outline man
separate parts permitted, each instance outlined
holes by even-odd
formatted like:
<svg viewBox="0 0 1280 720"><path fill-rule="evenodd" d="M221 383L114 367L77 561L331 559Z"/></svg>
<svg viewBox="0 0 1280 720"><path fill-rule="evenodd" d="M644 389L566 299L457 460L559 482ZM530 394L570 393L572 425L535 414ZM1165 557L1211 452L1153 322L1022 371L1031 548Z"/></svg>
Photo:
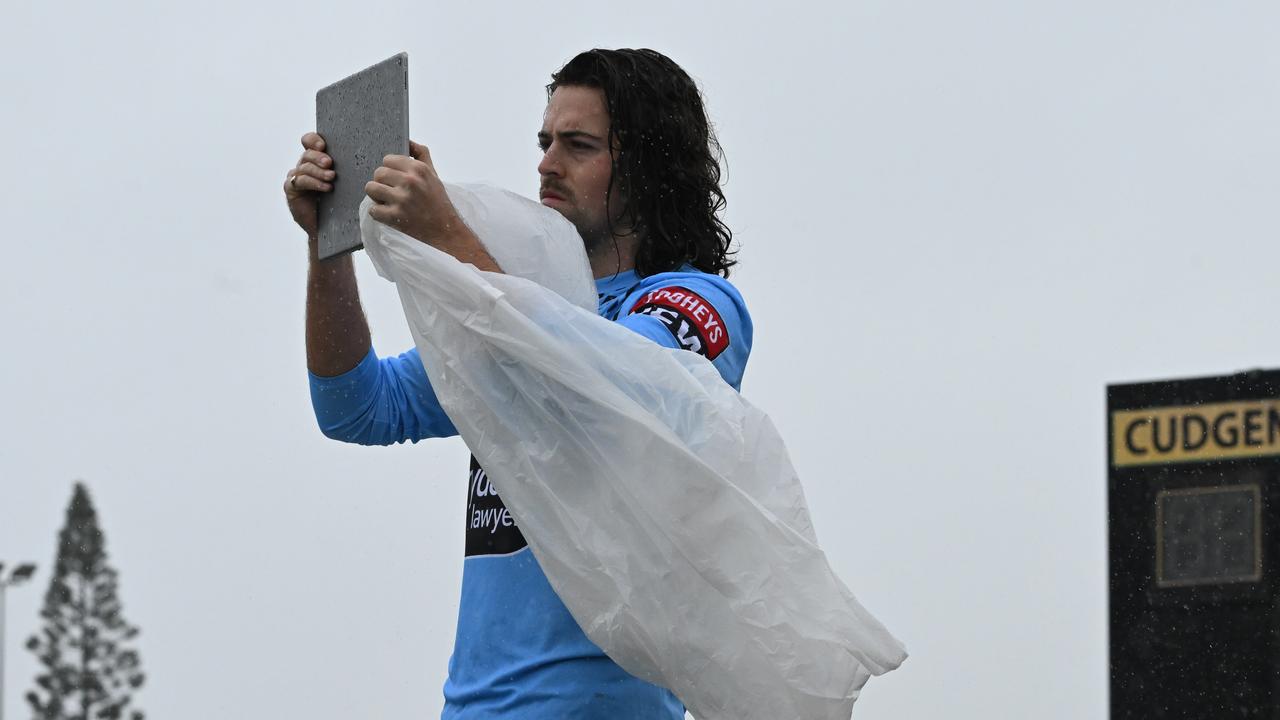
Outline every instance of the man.
<svg viewBox="0 0 1280 720"><path fill-rule="evenodd" d="M724 278L734 262L729 249L731 233L716 214L724 207L716 144L696 84L675 62L652 50L591 50L577 56L553 75L538 143L544 154L539 166L541 202L570 220L582 236L597 284L600 314L664 346L695 351L710 360L729 384L738 389L751 344L752 325L740 295ZM470 470L463 583L455 645L445 686L444 718L480 718L649 720L684 717L683 706L670 692L628 675L587 638L550 586L493 485L473 458ZM303 136L304 153L284 184L290 210L311 241L306 342L314 409L323 432L333 439L368 444L389 444L458 434L433 393L416 350L381 359L373 352L349 256L319 262L316 253L316 193L331 191L335 170L318 134ZM502 271L449 203L426 148L411 142L411 157L389 156L366 187L373 217L483 270ZM501 518L498 522L476 522L476 517Z"/></svg>

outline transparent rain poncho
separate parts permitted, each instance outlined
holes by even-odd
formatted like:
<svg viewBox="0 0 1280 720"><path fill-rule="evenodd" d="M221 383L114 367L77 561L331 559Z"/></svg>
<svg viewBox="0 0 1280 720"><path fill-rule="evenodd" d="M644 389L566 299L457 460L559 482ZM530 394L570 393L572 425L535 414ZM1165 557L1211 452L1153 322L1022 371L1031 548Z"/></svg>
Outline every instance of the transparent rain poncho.
<svg viewBox="0 0 1280 720"><path fill-rule="evenodd" d="M902 645L862 607L833 571L816 540L802 489L779 434L768 417L733 390L706 359L692 352L667 349L595 314L597 299L581 238L558 213L512 193L488 186L447 186L448 196L506 274L482 272L370 218L361 207L362 240L380 275L394 282L432 387L467 445L496 486L549 581L587 636L629 673L672 690L699 720L846 719L865 680L895 668L907 657Z"/></svg>

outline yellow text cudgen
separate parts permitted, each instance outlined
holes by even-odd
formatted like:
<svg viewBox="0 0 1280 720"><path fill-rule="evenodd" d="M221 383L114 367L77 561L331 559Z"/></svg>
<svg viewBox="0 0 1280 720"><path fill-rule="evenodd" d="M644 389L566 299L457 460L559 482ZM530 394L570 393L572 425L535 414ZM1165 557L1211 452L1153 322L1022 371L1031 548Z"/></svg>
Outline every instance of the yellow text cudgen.
<svg viewBox="0 0 1280 720"><path fill-rule="evenodd" d="M1280 455L1280 398L1222 403L1116 411L1112 413L1112 428L1113 466L1122 466L1215 460L1259 456Z"/></svg>

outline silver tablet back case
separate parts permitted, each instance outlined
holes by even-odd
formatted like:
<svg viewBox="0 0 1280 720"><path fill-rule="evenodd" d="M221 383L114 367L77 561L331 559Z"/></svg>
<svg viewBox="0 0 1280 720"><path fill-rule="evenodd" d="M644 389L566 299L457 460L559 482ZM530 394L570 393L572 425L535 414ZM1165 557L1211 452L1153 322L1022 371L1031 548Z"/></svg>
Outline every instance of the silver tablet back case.
<svg viewBox="0 0 1280 720"><path fill-rule="evenodd" d="M332 157L337 176L331 192L320 194L318 205L318 255L322 259L353 251L362 247L359 229L358 207L365 196L364 187L387 154L409 154L407 73L408 53L400 53L322 89L316 95L316 130L325 140L327 153Z"/></svg>

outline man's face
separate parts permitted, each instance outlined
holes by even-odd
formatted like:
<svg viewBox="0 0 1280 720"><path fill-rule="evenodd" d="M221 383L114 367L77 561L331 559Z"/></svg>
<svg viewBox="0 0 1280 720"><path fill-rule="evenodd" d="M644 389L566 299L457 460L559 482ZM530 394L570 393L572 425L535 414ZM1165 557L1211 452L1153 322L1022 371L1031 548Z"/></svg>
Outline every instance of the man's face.
<svg viewBox="0 0 1280 720"><path fill-rule="evenodd" d="M540 199L543 204L559 212L574 225L583 238L589 252L609 239L610 234L607 220L606 193L610 185L612 164L609 149L609 116L601 89L579 86L561 86L556 89L549 100L538 139L544 155L538 167L541 182ZM616 187L612 203L616 213L623 205L623 199L617 196Z"/></svg>

